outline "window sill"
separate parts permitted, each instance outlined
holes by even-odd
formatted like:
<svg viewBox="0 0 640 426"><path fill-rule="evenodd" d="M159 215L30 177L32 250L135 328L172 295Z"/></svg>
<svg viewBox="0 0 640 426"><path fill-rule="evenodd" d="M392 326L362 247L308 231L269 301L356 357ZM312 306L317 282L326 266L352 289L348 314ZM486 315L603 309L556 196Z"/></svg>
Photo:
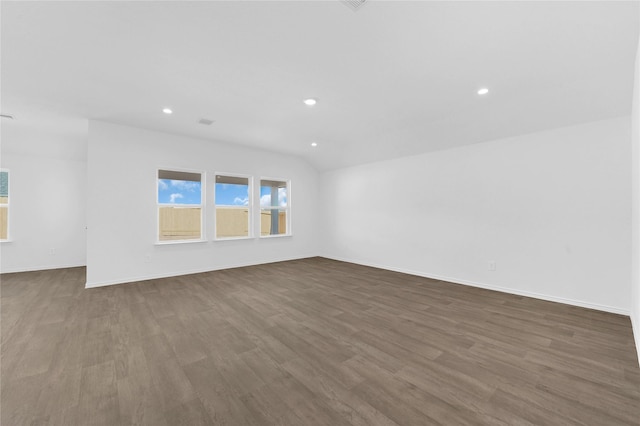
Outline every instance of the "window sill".
<svg viewBox="0 0 640 426"><path fill-rule="evenodd" d="M256 238L254 237L229 237L225 238L216 238L213 240L214 242L223 241L228 241L247 240L251 240Z"/></svg>
<svg viewBox="0 0 640 426"><path fill-rule="evenodd" d="M11 243L15 240L9 239L2 239L4 240L0 240L0 243Z"/></svg>
<svg viewBox="0 0 640 426"><path fill-rule="evenodd" d="M266 239L277 238L281 238L292 237L292 234L280 234L278 235L272 235L260 236L260 239Z"/></svg>
<svg viewBox="0 0 640 426"><path fill-rule="evenodd" d="M201 243L205 243L208 241L203 239L202 239L199 239L195 240L177 240L157 241L153 244L157 246L170 245L188 244Z"/></svg>

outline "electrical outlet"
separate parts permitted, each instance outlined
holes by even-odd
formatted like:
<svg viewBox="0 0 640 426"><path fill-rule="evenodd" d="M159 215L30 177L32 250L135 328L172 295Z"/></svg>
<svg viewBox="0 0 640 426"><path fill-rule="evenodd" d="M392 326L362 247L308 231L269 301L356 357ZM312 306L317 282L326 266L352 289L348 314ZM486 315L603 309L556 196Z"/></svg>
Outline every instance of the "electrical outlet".
<svg viewBox="0 0 640 426"><path fill-rule="evenodd" d="M151 256L150 254L146 254L144 258L145 263L150 263L151 261Z"/></svg>
<svg viewBox="0 0 640 426"><path fill-rule="evenodd" d="M51 256L52 255L56 255L56 248L50 248L49 252Z"/></svg>
<svg viewBox="0 0 640 426"><path fill-rule="evenodd" d="M488 270L491 271L496 271L496 262L494 261L489 261L488 264Z"/></svg>

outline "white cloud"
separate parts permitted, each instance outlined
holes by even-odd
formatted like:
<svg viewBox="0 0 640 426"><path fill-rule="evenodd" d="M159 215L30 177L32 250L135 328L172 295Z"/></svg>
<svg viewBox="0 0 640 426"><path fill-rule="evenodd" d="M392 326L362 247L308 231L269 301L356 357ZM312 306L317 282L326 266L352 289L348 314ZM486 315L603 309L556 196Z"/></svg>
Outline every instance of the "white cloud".
<svg viewBox="0 0 640 426"><path fill-rule="evenodd" d="M279 188L278 191L278 198L280 201L279 205L280 204L282 206L286 206L287 204L287 193L286 188Z"/></svg>
<svg viewBox="0 0 640 426"><path fill-rule="evenodd" d="M235 197L233 203L235 205L248 205L248 197L240 198L242 197Z"/></svg>
<svg viewBox="0 0 640 426"><path fill-rule="evenodd" d="M200 187L200 182L189 181L175 180L170 180L170 185L173 187L184 191L184 190L188 191L193 192Z"/></svg>
<svg viewBox="0 0 640 426"><path fill-rule="evenodd" d="M278 190L279 206L284 208L287 204L287 199L286 188L279 188ZM271 207L271 195L269 192L268 194L262 195L260 199L260 203L261 207Z"/></svg>
<svg viewBox="0 0 640 426"><path fill-rule="evenodd" d="M158 182L158 188L161 190L166 190L168 189L168 185L164 179L159 179Z"/></svg>
<svg viewBox="0 0 640 426"><path fill-rule="evenodd" d="M170 196L170 203L175 203L176 201L176 199L180 199L185 197L182 194L178 193L172 193Z"/></svg>

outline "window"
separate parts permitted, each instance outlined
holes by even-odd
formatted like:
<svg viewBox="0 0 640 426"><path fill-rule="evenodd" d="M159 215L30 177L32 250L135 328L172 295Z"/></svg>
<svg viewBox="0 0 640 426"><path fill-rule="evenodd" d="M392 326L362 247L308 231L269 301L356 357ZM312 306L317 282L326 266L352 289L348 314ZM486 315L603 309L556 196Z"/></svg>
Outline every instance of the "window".
<svg viewBox="0 0 640 426"><path fill-rule="evenodd" d="M251 237L251 181L249 177L217 174L215 177L215 239Z"/></svg>
<svg viewBox="0 0 640 426"><path fill-rule="evenodd" d="M202 214L203 207L202 200L202 173L164 170L158 170L157 183L158 223L158 241L203 240Z"/></svg>
<svg viewBox="0 0 640 426"><path fill-rule="evenodd" d="M289 181L270 179L261 179L260 184L260 204L261 210L260 221L261 237L267 236L290 235L290 185Z"/></svg>
<svg viewBox="0 0 640 426"><path fill-rule="evenodd" d="M0 240L9 240L9 171L5 170L1 170L0 173Z"/></svg>

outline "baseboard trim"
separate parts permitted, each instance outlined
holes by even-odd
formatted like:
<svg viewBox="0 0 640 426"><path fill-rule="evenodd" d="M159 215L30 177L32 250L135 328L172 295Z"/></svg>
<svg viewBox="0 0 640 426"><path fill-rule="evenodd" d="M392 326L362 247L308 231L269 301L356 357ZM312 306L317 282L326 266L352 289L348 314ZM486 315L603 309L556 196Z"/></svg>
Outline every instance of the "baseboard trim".
<svg viewBox="0 0 640 426"><path fill-rule="evenodd" d="M307 255L309 256L304 256L257 262L241 262L237 263L212 267L201 268L190 270L186 270L178 272L155 274L112 280L92 282L87 281L84 288L93 288L114 285L125 284L149 280L175 277L203 273L236 268L283 262L317 257L316 255Z"/></svg>
<svg viewBox="0 0 640 426"><path fill-rule="evenodd" d="M81 264L76 264L54 265L37 266L16 268L7 270L3 269L0 272L2 274L30 272L42 271L60 269L81 267L85 267L87 265L83 263Z"/></svg>
<svg viewBox="0 0 640 426"><path fill-rule="evenodd" d="M519 290L473 281L452 277L450 277L402 268L359 261L352 259L323 255L324 258L350 263L397 272L443 281L496 291L511 294L575 306L607 312L626 316L630 316L631 311L625 309L583 301L544 294Z"/></svg>

